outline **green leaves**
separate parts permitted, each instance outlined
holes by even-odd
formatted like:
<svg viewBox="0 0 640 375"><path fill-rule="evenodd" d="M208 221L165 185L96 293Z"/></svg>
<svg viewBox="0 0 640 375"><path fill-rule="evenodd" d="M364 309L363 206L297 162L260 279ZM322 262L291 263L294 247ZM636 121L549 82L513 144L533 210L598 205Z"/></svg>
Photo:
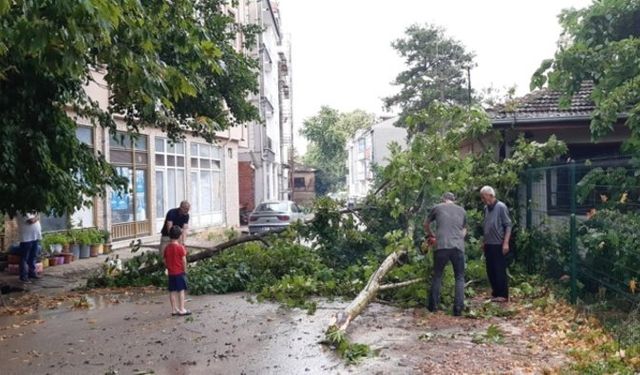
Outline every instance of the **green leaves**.
<svg viewBox="0 0 640 375"><path fill-rule="evenodd" d="M309 141L310 145L304 159L305 165L318 169L316 176L316 193L321 194L338 190L343 187L346 172L347 153L345 149L347 138L353 136L357 130L366 128L374 124L375 116L358 109L347 113L342 113L332 108L323 106L317 115L305 120L301 132Z"/></svg>
<svg viewBox="0 0 640 375"><path fill-rule="evenodd" d="M558 50L553 59L545 60L534 74L531 84L532 88L548 84L551 88L561 90L566 94L563 102L567 103L583 82L590 81L594 84L592 98L597 109L592 113L591 129L593 138L598 139L610 132L615 124L623 121L631 130L631 152L635 155L640 153L636 140L640 138L640 59L640 0L604 0L591 3L589 7L579 10L572 9L566 10L559 16L563 31Z"/></svg>
<svg viewBox="0 0 640 375"><path fill-rule="evenodd" d="M113 115L123 115L128 128L135 132L146 126L158 127L166 132L171 139L179 139L186 131L212 142L218 130L257 118L257 110L246 98L257 89L256 62L234 50L236 34L228 30L236 30L249 38L258 30L237 25L221 10L222 0L180 0L169 3L162 1L114 0L53 1L0 0L0 144L0 212L11 213L35 209L43 212L60 214L76 209L96 195L104 194L106 185L116 188L124 184L103 157L77 142L75 132L75 116L95 126L100 125L114 131L116 126ZM100 104L88 96L85 89L88 82L109 91L108 104Z"/></svg>
<svg viewBox="0 0 640 375"><path fill-rule="evenodd" d="M426 108L435 100L448 103L467 104L469 95L466 77L466 69L473 66L473 54L466 52L462 44L458 41L447 36L444 29L433 25L419 25L415 24L406 29L404 37L393 42L392 46L405 61L407 68L396 77L394 84L400 87L400 93L384 99L386 107L391 108L396 106L401 109L400 124L404 124L408 117ZM427 124L416 124L414 119L414 127L421 131Z"/></svg>

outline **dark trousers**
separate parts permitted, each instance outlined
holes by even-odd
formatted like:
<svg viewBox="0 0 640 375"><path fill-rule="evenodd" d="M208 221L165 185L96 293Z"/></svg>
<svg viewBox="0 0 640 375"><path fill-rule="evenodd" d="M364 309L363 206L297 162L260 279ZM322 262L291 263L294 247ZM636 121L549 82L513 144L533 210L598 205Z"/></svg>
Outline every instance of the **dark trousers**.
<svg viewBox="0 0 640 375"><path fill-rule="evenodd" d="M39 240L34 240L36 241L22 242L20 244L20 250L21 258L19 267L20 275L20 279L25 280L29 277L35 277L36 275L35 264L39 246Z"/></svg>
<svg viewBox="0 0 640 375"><path fill-rule="evenodd" d="M502 253L502 245L485 244L485 254L487 275L492 289L492 297L501 297L508 298L508 285L506 256Z"/></svg>
<svg viewBox="0 0 640 375"><path fill-rule="evenodd" d="M455 277L455 283L454 314L458 314L462 312L464 308L464 271L465 263L463 250L455 249L439 249L434 252L434 267L430 292L428 300L428 309L431 311L436 311L440 303L440 295L443 270L449 261L452 263Z"/></svg>

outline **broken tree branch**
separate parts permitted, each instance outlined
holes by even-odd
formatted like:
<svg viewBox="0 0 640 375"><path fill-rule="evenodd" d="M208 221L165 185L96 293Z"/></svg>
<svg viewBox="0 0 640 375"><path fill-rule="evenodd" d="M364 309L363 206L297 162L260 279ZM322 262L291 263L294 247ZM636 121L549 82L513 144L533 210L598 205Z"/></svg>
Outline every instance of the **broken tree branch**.
<svg viewBox="0 0 640 375"><path fill-rule="evenodd" d="M406 253L406 251L395 251L388 256L382 263L378 269L371 275L367 284L345 310L338 313L332 318L329 328L335 327L337 330L345 331L351 321L363 311L370 301L374 299L381 287L381 282L386 275L397 263L400 257Z"/></svg>
<svg viewBox="0 0 640 375"><path fill-rule="evenodd" d="M418 278L402 282L380 285L379 290L380 291L388 290L393 289L399 288L412 285L426 280L426 278L422 277L424 278Z"/></svg>

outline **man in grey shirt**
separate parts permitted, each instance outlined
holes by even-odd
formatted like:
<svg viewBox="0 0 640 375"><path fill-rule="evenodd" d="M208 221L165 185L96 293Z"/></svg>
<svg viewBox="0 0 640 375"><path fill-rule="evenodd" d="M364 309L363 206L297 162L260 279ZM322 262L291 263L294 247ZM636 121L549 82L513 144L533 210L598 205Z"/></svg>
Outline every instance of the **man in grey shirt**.
<svg viewBox="0 0 640 375"><path fill-rule="evenodd" d="M483 228L484 230L484 250L487 274L492 288L492 300L496 302L507 302L509 298L508 291L507 265L506 256L510 250L509 245L512 224L507 207L504 203L496 199L494 189L489 186L484 186L480 191L481 200L485 203Z"/></svg>
<svg viewBox="0 0 640 375"><path fill-rule="evenodd" d="M431 223L436 221L436 249L434 253L434 267L427 308L434 313L440 304L440 294L443 271L447 263L451 261L455 277L455 295L453 311L453 316L460 316L464 308L464 270L465 266L464 255L464 239L466 235L466 213L463 208L455 204L455 196L448 191L442 198L443 203L436 205L431 211L424 224L424 230L433 241L433 232L431 228Z"/></svg>

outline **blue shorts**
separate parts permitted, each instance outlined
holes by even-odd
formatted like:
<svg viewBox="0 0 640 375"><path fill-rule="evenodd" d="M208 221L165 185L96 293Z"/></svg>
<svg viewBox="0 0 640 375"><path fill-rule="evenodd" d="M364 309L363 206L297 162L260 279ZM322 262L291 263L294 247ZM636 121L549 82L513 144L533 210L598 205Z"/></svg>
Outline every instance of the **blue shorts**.
<svg viewBox="0 0 640 375"><path fill-rule="evenodd" d="M168 278L168 290L171 292L177 292L185 290L189 289L188 288L186 274L182 273L184 274L176 275L169 275Z"/></svg>

